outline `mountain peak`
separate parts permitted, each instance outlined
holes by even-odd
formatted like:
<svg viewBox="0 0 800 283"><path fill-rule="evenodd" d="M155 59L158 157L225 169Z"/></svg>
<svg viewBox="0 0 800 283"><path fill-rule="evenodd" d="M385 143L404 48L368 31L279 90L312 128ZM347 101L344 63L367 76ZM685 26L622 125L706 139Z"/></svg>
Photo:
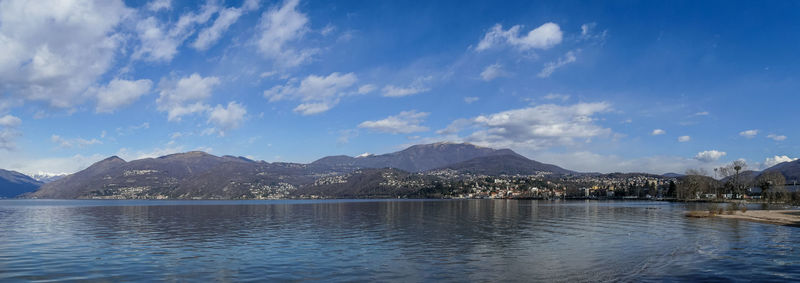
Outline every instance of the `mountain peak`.
<svg viewBox="0 0 800 283"><path fill-rule="evenodd" d="M125 160L115 155L113 156L112 156L100 161L101 162L108 162L112 161L115 162L120 161L125 162Z"/></svg>
<svg viewBox="0 0 800 283"><path fill-rule="evenodd" d="M443 142L439 142L427 144L419 144L411 146L412 147L431 147L452 146L465 146L478 148L482 148L481 146L473 145L475 144L465 142L461 143L446 141L441 141Z"/></svg>
<svg viewBox="0 0 800 283"><path fill-rule="evenodd" d="M343 156L330 156L322 158L312 163L316 168L339 168L336 170L348 170L354 168L395 168L410 172L419 172L442 167L447 165L464 161L484 156L509 155L525 158L509 149L503 149L497 150L468 143L442 142L435 143L412 145L400 151L378 155L370 154L363 154L355 157Z"/></svg>
<svg viewBox="0 0 800 283"><path fill-rule="evenodd" d="M214 156L210 154L202 151L187 151L189 152L177 153L171 154L158 157L160 159L181 158L205 157L210 156Z"/></svg>
<svg viewBox="0 0 800 283"><path fill-rule="evenodd" d="M110 157L109 157L95 163L90 166L90 167L104 165L108 165L125 163L126 161L119 157L115 155Z"/></svg>
<svg viewBox="0 0 800 283"><path fill-rule="evenodd" d="M104 170L108 169L109 168L121 165L126 163L126 161L119 157L115 155L110 157L109 157L95 163L88 167L87 169Z"/></svg>

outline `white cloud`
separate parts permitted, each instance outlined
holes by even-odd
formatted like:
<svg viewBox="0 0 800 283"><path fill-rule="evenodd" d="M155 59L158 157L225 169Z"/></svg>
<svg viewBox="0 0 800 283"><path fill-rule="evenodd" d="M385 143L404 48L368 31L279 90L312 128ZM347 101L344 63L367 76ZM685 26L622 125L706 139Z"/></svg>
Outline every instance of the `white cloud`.
<svg viewBox="0 0 800 283"><path fill-rule="evenodd" d="M465 103L470 104L479 100L479 97L465 97L464 99Z"/></svg>
<svg viewBox="0 0 800 283"><path fill-rule="evenodd" d="M17 97L12 97L8 95L5 96L7 97L4 97L0 98L0 113L6 112L7 111L13 107L19 106L24 104L24 102L21 98ZM38 114L42 113L42 117L44 115L42 110L38 110L34 117L34 118L38 119L36 114ZM0 86L0 91L4 90L3 89L1 85Z"/></svg>
<svg viewBox="0 0 800 283"><path fill-rule="evenodd" d="M490 81L496 78L509 75L503 69L502 65L501 65L497 63L488 66L482 71L480 75L483 80L486 81Z"/></svg>
<svg viewBox="0 0 800 283"><path fill-rule="evenodd" d="M21 119L17 117L10 115L7 115L0 117L0 126L5 127L16 127L20 125L21 123Z"/></svg>
<svg viewBox="0 0 800 283"><path fill-rule="evenodd" d="M556 100L567 101L570 97L570 95L560 94L551 93L546 95L542 98L549 100Z"/></svg>
<svg viewBox="0 0 800 283"><path fill-rule="evenodd" d="M247 11L256 10L258 9L260 5L259 2L261 0L245 0L241 8Z"/></svg>
<svg viewBox="0 0 800 283"><path fill-rule="evenodd" d="M384 119L375 121L365 121L359 124L358 127L380 132L395 134L404 134L428 131L428 128L420 125L429 114L425 112L418 112L414 110L410 111L404 111L394 116L390 116Z"/></svg>
<svg viewBox="0 0 800 283"><path fill-rule="evenodd" d="M291 80L284 85L275 86L268 90L264 91L263 95L271 102L283 100L297 100L303 102L293 110L304 115L311 115L321 113L328 110L339 102L340 98L358 92L352 89L358 80L356 75L352 73L342 74L335 72L327 76L322 76L310 75L304 79L297 85L296 80Z"/></svg>
<svg viewBox="0 0 800 283"><path fill-rule="evenodd" d="M476 51L482 51L499 45L506 44L512 46L522 51L534 48L539 49L548 49L562 42L563 33L558 25L552 22L548 22L528 32L527 35L519 36L522 26L516 25L507 30L503 30L502 25L498 24L494 26L486 33L481 41L477 44Z"/></svg>
<svg viewBox="0 0 800 283"><path fill-rule="evenodd" d="M144 122L141 124L137 125L133 125L126 127L120 127L116 128L117 135L119 136L123 136L136 134L136 132L142 129L149 129L150 124L148 122Z"/></svg>
<svg viewBox="0 0 800 283"><path fill-rule="evenodd" d="M710 115L710 113L706 111L702 111L700 112L694 113L694 116L706 116Z"/></svg>
<svg viewBox="0 0 800 283"><path fill-rule="evenodd" d="M331 24L330 23L324 27L320 32L321 35L326 36L327 36L335 31L336 31L337 28Z"/></svg>
<svg viewBox="0 0 800 283"><path fill-rule="evenodd" d="M489 115L483 115L469 119L459 119L454 121L445 129L438 131L439 134L452 135L468 130L472 131L466 137L451 136L447 138L475 143L484 146L499 148L515 148L542 149L557 146L572 145L576 139L588 139L611 134L611 130L598 125L594 116L600 113L611 111L611 105L602 101L598 103L580 103L568 106L563 106L548 104L525 108L505 111Z"/></svg>
<svg viewBox="0 0 800 283"><path fill-rule="evenodd" d="M259 34L257 42L258 49L266 58L271 59L280 65L287 67L293 67L310 60L311 56L318 51L315 49L310 49L294 48L289 45L303 37L309 30L309 20L307 16L296 9L300 0L288 0L280 7L276 6L271 8L262 14L258 30Z"/></svg>
<svg viewBox="0 0 800 283"><path fill-rule="evenodd" d="M214 134L218 132L216 128L212 127L209 127L200 132L199 136L209 136Z"/></svg>
<svg viewBox="0 0 800 283"><path fill-rule="evenodd" d="M84 146L92 145L97 144L102 144L102 142L97 139L94 138L90 140L83 139L81 138L77 138L76 140L75 138L75 143L79 146L83 147Z"/></svg>
<svg viewBox="0 0 800 283"><path fill-rule="evenodd" d="M228 30L230 26L236 22L244 13L258 8L258 2L254 0L248 0L239 8L229 7L220 11L217 17L212 25L200 31L195 41L193 42L192 47L198 50L206 50L218 41L224 32Z"/></svg>
<svg viewBox="0 0 800 283"><path fill-rule="evenodd" d="M168 62L172 60L178 51L178 47L188 38L195 33L195 26L208 22L214 14L218 12L220 8L215 2L209 1L200 9L199 13L192 12L188 12L180 16L177 22L171 25L168 23L161 23L156 17L152 16L138 22L135 27L140 44L137 47L132 55L132 59L143 59L147 61L155 61Z"/></svg>
<svg viewBox="0 0 800 283"><path fill-rule="evenodd" d="M715 150L706 150L708 151L703 151L696 154L694 158L695 159L706 163L716 161L718 160L722 157L726 155L726 152L719 151Z"/></svg>
<svg viewBox="0 0 800 283"><path fill-rule="evenodd" d="M372 92L376 90L377 88L377 87L371 84L367 84L362 86L357 89L358 94L367 94Z"/></svg>
<svg viewBox="0 0 800 283"><path fill-rule="evenodd" d="M171 0L153 0L147 4L147 9L154 12L157 12L163 9L164 10L171 10L172 6L171 5Z"/></svg>
<svg viewBox="0 0 800 283"><path fill-rule="evenodd" d="M220 80L216 77L203 77L195 73L189 76L181 78L177 80L163 78L159 84L160 95L156 102L159 111L168 112L168 121L180 121L181 116L208 110L210 107L203 102L211 96L213 88L219 84Z"/></svg>
<svg viewBox="0 0 800 283"><path fill-rule="evenodd" d="M215 125L219 130L219 135L223 136L225 132L234 129L239 128L244 120L247 112L244 106L235 102L229 102L229 104L225 107L218 105L210 111L208 123Z"/></svg>
<svg viewBox="0 0 800 283"><path fill-rule="evenodd" d="M138 34L138 38L140 42L140 46L134 51L132 58L137 59L144 59L150 61L170 61L177 53L177 48L181 42L177 39L170 37L166 27L159 23L156 17L150 17L143 20L138 21L135 28Z"/></svg>
<svg viewBox="0 0 800 283"><path fill-rule="evenodd" d="M294 108L293 111L300 113L305 116L317 114L325 112L329 110L339 102L339 99L331 101L312 103L303 103Z"/></svg>
<svg viewBox="0 0 800 283"><path fill-rule="evenodd" d="M464 140L461 138L457 137L457 134L467 129L473 128L475 127L473 119L457 119L452 122L445 128L436 131L437 134L449 137L454 137L458 140ZM441 141L437 138L434 142Z"/></svg>
<svg viewBox="0 0 800 283"><path fill-rule="evenodd" d="M72 1L46 0L36 1L10 0L0 2L0 73L0 92L12 93L12 99L42 101L54 107L68 108L83 102L85 90L110 69L123 37L115 31L120 22L133 12L120 1L116 0L100 1Z"/></svg>
<svg viewBox="0 0 800 283"><path fill-rule="evenodd" d="M574 51L568 51L565 55L554 62L549 62L545 64L543 69L537 75L538 77L543 78L549 77L555 70L564 66L577 60L577 58Z"/></svg>
<svg viewBox="0 0 800 283"><path fill-rule="evenodd" d="M382 90L384 97L400 97L407 96L429 91L432 89L426 85L428 81L432 80L431 76L426 77L420 77L414 80L410 85L405 87L392 85L386 85Z"/></svg>
<svg viewBox="0 0 800 283"><path fill-rule="evenodd" d="M587 41L594 41L602 43L605 39L607 35L608 31L604 30L601 32L595 32L596 26L597 28L597 23L592 22L592 23L581 24L581 32L580 39Z"/></svg>
<svg viewBox="0 0 800 283"><path fill-rule="evenodd" d="M666 134L666 131L662 129L654 129L651 133L651 135L655 136L658 135L662 135Z"/></svg>
<svg viewBox="0 0 800 283"><path fill-rule="evenodd" d="M687 142L691 140L691 137L687 135L686 136L682 136L678 137L678 141L681 142Z"/></svg>
<svg viewBox="0 0 800 283"><path fill-rule="evenodd" d="M581 36L584 37L589 36L590 33L593 28L596 27L596 23L587 23L582 25L581 26Z"/></svg>
<svg viewBox="0 0 800 283"><path fill-rule="evenodd" d="M192 45L192 47L198 50L205 50L207 49L219 40L222 35L232 24L236 22L243 13L241 9L237 8L227 8L220 11L219 15L211 26L201 31Z"/></svg>
<svg viewBox="0 0 800 283"><path fill-rule="evenodd" d="M759 131L757 129L754 129L750 130L746 130L739 133L740 136L747 138L752 138L756 136L757 135Z"/></svg>
<svg viewBox="0 0 800 283"><path fill-rule="evenodd" d="M772 139L776 141L783 141L787 139L788 138L784 135L782 135L770 134L766 137Z"/></svg>
<svg viewBox="0 0 800 283"><path fill-rule="evenodd" d="M406 96L428 91L431 90L428 88L422 88L413 86L405 87L400 87L392 85L388 85L383 88L383 96L388 97L399 97Z"/></svg>
<svg viewBox="0 0 800 283"><path fill-rule="evenodd" d="M67 139L55 134L51 136L51 142L56 144L60 147L63 148L82 147L98 144L102 144L102 141L95 139L88 140L81 138Z"/></svg>
<svg viewBox="0 0 800 283"><path fill-rule="evenodd" d="M8 114L0 117L0 149L10 151L16 148L15 140L19 135L17 128L21 123L23 121L19 118Z"/></svg>
<svg viewBox="0 0 800 283"><path fill-rule="evenodd" d="M259 76L261 78L267 78L278 75L278 72L274 71L270 71L266 72L262 72Z"/></svg>
<svg viewBox="0 0 800 283"><path fill-rule="evenodd" d="M88 91L96 97L97 101L96 112L110 113L119 108L130 104L136 101L143 95L147 94L152 87L152 81L144 79L133 81L128 80L114 79L104 86L97 88L93 88Z"/></svg>
<svg viewBox="0 0 800 283"><path fill-rule="evenodd" d="M788 156L785 155L781 156L775 155L777 156L766 158L763 164L763 168L768 168L784 162L789 162L798 160L798 158L792 158Z"/></svg>

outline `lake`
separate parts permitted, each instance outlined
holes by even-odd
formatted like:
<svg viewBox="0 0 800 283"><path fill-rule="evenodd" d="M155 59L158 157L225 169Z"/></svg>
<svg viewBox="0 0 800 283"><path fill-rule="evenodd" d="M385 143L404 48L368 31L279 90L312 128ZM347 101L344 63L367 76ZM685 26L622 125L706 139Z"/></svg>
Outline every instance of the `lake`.
<svg viewBox="0 0 800 283"><path fill-rule="evenodd" d="M796 281L800 280L800 228L779 226L728 219L685 218L686 204L662 202L601 201L469 200L173 201L0 200L0 281L60 281L64 280L141 281L163 280L196 281L559 281Z"/></svg>

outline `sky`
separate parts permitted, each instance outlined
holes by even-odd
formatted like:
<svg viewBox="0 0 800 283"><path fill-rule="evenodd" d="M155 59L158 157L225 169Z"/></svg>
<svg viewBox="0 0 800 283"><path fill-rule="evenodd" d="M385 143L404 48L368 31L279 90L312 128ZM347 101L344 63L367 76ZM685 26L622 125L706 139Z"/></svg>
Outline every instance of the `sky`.
<svg viewBox="0 0 800 283"><path fill-rule="evenodd" d="M509 148L535 160L585 172L619 172L681 173L690 168L712 168L742 158L755 170L800 157L797 134L800 99L800 1L255 1L0 0L0 168L28 173L73 173L113 154L129 160L194 150L275 162L310 162L329 155L393 152L414 144L441 142L466 142L494 148Z"/></svg>

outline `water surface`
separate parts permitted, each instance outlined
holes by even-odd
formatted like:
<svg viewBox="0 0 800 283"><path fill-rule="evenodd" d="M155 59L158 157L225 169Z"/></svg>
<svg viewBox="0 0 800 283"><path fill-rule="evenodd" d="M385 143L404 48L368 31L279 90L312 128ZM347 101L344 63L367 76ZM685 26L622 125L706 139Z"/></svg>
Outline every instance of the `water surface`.
<svg viewBox="0 0 800 283"><path fill-rule="evenodd" d="M263 280L278 281L535 281L719 281L723 280L800 281L800 228L787 227L728 219L697 219L684 217L685 204L660 202L465 200L189 201L84 201L0 200L0 281L50 281L73 280L147 281L153 280L230 281Z"/></svg>

